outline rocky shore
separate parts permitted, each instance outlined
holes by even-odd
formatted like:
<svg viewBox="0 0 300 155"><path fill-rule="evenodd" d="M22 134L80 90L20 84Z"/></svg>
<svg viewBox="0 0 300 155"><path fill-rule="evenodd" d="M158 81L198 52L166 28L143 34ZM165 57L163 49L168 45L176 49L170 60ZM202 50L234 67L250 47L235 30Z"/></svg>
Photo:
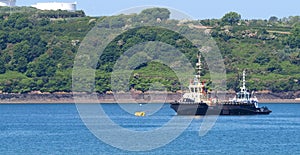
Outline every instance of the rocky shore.
<svg viewBox="0 0 300 155"><path fill-rule="evenodd" d="M112 94L97 94L75 93L77 94L69 93L43 93L39 94L0 94L0 104L26 103L30 104L39 103L75 103L74 98L77 98L76 103L135 103L133 102L140 103L166 103L174 101L180 99L182 95L181 93L144 93L118 94L117 96ZM260 92L255 94L261 103L300 103L300 91L296 92L288 92L280 93L264 92ZM228 99L233 97L235 93L226 93L225 98ZM90 96L93 95L94 99Z"/></svg>

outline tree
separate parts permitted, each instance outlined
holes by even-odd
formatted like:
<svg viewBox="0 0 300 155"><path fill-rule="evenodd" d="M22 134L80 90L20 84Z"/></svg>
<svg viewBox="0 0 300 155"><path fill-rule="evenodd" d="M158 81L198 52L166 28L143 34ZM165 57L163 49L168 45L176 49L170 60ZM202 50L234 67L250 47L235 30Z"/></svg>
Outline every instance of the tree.
<svg viewBox="0 0 300 155"><path fill-rule="evenodd" d="M292 48L300 48L300 36L299 38L300 34L300 26L295 26L292 30L290 35L287 39L287 44Z"/></svg>
<svg viewBox="0 0 300 155"><path fill-rule="evenodd" d="M262 52L258 54L253 62L256 63L261 64L259 65L263 65L266 64L270 62L270 57L266 52Z"/></svg>
<svg viewBox="0 0 300 155"><path fill-rule="evenodd" d="M25 57L21 57L17 59L15 63L16 69L18 72L25 73L27 70L27 59Z"/></svg>
<svg viewBox="0 0 300 155"><path fill-rule="evenodd" d="M165 20L169 19L170 15L171 14L169 10L165 8L149 8L151 9L146 9L142 11L139 15L139 17L143 20L147 21L149 20L156 21L159 17L161 20Z"/></svg>
<svg viewBox="0 0 300 155"><path fill-rule="evenodd" d="M229 23L231 25L232 25L240 21L241 19L241 15L235 12L230 12L226 14L221 18L223 19L221 19L224 24Z"/></svg>
<svg viewBox="0 0 300 155"><path fill-rule="evenodd" d="M124 26L125 26L126 22L125 24L124 18L123 18L119 16L113 16L115 17L111 17L109 23L110 28L120 28Z"/></svg>
<svg viewBox="0 0 300 155"><path fill-rule="evenodd" d="M15 28L19 29L20 30L24 28L32 26L31 25L31 24L28 18L26 17L21 17L23 18L18 18L15 23Z"/></svg>
<svg viewBox="0 0 300 155"><path fill-rule="evenodd" d="M2 50L6 48L8 46L6 46L8 35L6 32L2 31L0 33L0 50Z"/></svg>
<svg viewBox="0 0 300 155"><path fill-rule="evenodd" d="M0 74L4 74L6 71L5 64L3 60L0 60Z"/></svg>
<svg viewBox="0 0 300 155"><path fill-rule="evenodd" d="M300 16L290 16L288 19L288 24L289 22L291 26L292 25L296 23L299 23L300 21Z"/></svg>
<svg viewBox="0 0 300 155"><path fill-rule="evenodd" d="M269 22L274 23L278 21L278 18L276 16L272 16L269 18Z"/></svg>
<svg viewBox="0 0 300 155"><path fill-rule="evenodd" d="M270 61L267 67L267 69L269 72L273 72L280 73L282 70L282 68L278 62L279 61L273 60L271 61Z"/></svg>

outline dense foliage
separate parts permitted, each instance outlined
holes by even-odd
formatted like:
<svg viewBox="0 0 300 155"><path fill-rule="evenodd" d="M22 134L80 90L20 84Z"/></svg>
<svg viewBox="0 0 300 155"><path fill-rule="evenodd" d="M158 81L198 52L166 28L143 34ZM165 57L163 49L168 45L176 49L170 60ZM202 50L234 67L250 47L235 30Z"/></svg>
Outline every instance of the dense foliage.
<svg viewBox="0 0 300 155"><path fill-rule="evenodd" d="M90 30L95 26L106 28L128 28L131 22L152 22L157 25L166 24L178 27L183 31L187 29L197 29L199 25L205 26L215 40L224 58L227 71L227 79L228 89L236 90L239 86L239 76L243 69L248 70L248 83L251 89L257 90L290 91L300 90L300 17L296 16L280 19L274 16L267 20L244 20L238 13L230 12L221 19L210 19L195 21L185 21L169 20L170 12L166 9L159 8L144 10L139 14L123 15L108 17L88 17L81 11L76 12L58 11L43 11L25 7L11 9L0 7L0 90L9 93L24 93L32 91L53 92L63 91L70 92L72 83L72 69L75 56L81 41ZM193 45L176 33L153 27L145 27L138 29L130 30L114 39L105 50L97 67L95 91L102 93L111 90L110 77L114 63L122 53L132 46L141 42L155 40L164 41L180 49L191 61L195 64L197 51ZM170 91L180 90L180 83L170 68L158 62L151 62L140 66L132 74L129 88L145 91L149 88L151 83L159 82ZM203 75L209 81L209 74L205 65Z"/></svg>

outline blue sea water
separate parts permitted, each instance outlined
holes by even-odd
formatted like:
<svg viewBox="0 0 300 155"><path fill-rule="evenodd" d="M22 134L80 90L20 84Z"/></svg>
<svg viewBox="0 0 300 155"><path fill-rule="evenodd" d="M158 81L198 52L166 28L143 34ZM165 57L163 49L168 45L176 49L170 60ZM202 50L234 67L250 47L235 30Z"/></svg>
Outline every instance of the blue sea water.
<svg viewBox="0 0 300 155"><path fill-rule="evenodd" d="M204 118L195 117L189 127L177 138L173 141L162 147L148 151L138 152L127 151L113 147L101 141L89 131L82 121L74 104L18 104L12 105L4 104L0 106L0 154L102 154L186 154L300 154L300 104L260 104L260 106L268 106L273 112L269 115L241 116L220 116L211 130L204 136L199 136L199 128ZM163 125L173 117L179 117L166 103L158 112L153 115L144 117L136 117L126 112L116 104L101 104L103 108L113 121L125 128L132 130L153 130Z"/></svg>

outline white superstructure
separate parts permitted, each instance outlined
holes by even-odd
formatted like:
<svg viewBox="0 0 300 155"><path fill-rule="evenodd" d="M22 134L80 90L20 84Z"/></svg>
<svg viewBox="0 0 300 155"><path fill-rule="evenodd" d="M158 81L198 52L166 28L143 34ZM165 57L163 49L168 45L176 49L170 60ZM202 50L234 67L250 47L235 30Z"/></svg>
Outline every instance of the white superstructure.
<svg viewBox="0 0 300 155"><path fill-rule="evenodd" d="M38 3L34 5L31 6L41 10L63 10L72 11L76 11L76 7L77 3L76 2L72 3L68 3L54 2L47 2L43 3Z"/></svg>
<svg viewBox="0 0 300 155"><path fill-rule="evenodd" d="M246 87L245 80L246 72L244 69L243 74L243 80L242 87L240 87L240 92L236 93L236 96L232 99L228 100L231 102L238 103L249 103L254 104L257 109L258 107L258 100L254 95L252 91L252 94L249 93Z"/></svg>
<svg viewBox="0 0 300 155"><path fill-rule="evenodd" d="M212 103L212 99L210 98L210 94L207 93L204 82L201 82L201 71L202 67L201 66L201 56L199 52L198 58L198 62L196 63L196 67L197 73L195 76L195 77L190 83L188 89L189 87L189 92L184 93L182 98L179 101L179 102L184 103L205 103L209 105L213 104Z"/></svg>
<svg viewBox="0 0 300 155"><path fill-rule="evenodd" d="M16 4L16 0L0 0L0 6L15 6Z"/></svg>

